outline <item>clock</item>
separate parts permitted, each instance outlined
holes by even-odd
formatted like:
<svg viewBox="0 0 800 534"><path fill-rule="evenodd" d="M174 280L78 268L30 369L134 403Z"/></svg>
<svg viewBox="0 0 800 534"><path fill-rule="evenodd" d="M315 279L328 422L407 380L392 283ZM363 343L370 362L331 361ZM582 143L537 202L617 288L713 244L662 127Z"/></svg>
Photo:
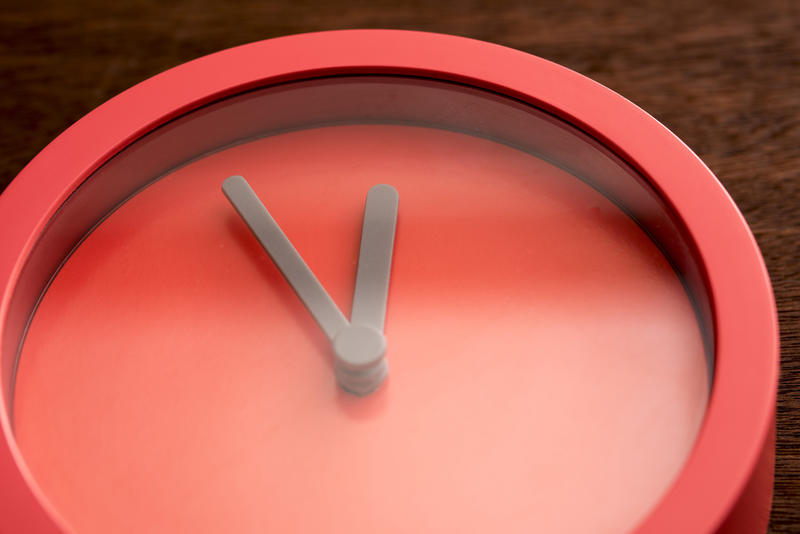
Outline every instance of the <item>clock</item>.
<svg viewBox="0 0 800 534"><path fill-rule="evenodd" d="M473 532L724 533L765 532L771 503L778 349L775 305L762 259L744 219L715 177L683 143L645 112L610 90L562 67L515 50L459 37L404 31L353 30L284 37L234 48L181 65L129 89L81 119L43 150L0 196L1 363L0 532L41 534L117 532Z"/></svg>

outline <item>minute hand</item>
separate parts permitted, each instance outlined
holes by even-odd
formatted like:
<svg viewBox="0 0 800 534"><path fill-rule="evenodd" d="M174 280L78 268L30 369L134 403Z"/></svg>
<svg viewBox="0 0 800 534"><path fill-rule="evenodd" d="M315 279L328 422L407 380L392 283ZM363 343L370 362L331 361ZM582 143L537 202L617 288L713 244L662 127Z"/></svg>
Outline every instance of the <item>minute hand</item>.
<svg viewBox="0 0 800 534"><path fill-rule="evenodd" d="M347 320L321 284L244 178L240 176L231 176L224 181L222 187L223 192L276 265L331 342L337 334L349 325Z"/></svg>

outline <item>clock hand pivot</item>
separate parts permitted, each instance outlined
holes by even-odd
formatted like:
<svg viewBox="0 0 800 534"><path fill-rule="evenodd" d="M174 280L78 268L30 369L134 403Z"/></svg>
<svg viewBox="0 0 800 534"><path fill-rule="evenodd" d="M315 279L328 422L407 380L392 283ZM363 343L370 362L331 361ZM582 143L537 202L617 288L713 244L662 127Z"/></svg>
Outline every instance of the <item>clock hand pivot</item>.
<svg viewBox="0 0 800 534"><path fill-rule="evenodd" d="M386 340L383 334L377 329L369 325L351 324L340 331L335 337L332 344L335 356L335 371L337 379L341 387L351 393L361 396L367 395L379 387L387 375L388 365L384 356L386 349Z"/></svg>

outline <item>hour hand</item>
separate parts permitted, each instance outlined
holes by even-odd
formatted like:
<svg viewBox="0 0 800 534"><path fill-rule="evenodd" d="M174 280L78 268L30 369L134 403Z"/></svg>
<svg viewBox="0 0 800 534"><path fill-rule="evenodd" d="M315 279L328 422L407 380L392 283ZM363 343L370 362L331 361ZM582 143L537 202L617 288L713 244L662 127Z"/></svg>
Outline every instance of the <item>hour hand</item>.
<svg viewBox="0 0 800 534"><path fill-rule="evenodd" d="M338 334L333 345L336 356L335 370L340 384L347 390L359 395L364 395L376 389L384 380L388 371L388 365L385 358L386 341L383 334L398 208L398 192L390 185L375 185L368 193L365 207L360 248L351 317L351 325Z"/></svg>
<svg viewBox="0 0 800 534"><path fill-rule="evenodd" d="M382 184L374 186L369 190L366 201L356 279L350 323L371 326L382 331L384 326L397 218L399 197L395 188L389 185Z"/></svg>

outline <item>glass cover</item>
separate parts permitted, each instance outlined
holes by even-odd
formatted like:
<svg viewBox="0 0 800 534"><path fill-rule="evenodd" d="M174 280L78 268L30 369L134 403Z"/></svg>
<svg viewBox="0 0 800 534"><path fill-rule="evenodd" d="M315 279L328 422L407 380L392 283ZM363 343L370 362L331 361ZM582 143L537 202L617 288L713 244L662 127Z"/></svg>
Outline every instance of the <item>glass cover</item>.
<svg viewBox="0 0 800 534"><path fill-rule="evenodd" d="M28 465L48 498L79 534L117 532L582 532L615 533L631 530L659 500L680 471L700 428L711 384L713 341L708 303L692 244L664 201L639 174L595 140L541 110L494 93L446 82L404 77L354 76L317 79L255 90L198 109L143 137L101 167L65 203L37 244L15 296L16 312L30 318L17 363L13 408L15 435ZM375 184L392 184L400 198L385 332L390 376L377 392L360 399L336 387L330 343L220 190L224 178L243 175L346 317L350 315L366 192Z"/></svg>

